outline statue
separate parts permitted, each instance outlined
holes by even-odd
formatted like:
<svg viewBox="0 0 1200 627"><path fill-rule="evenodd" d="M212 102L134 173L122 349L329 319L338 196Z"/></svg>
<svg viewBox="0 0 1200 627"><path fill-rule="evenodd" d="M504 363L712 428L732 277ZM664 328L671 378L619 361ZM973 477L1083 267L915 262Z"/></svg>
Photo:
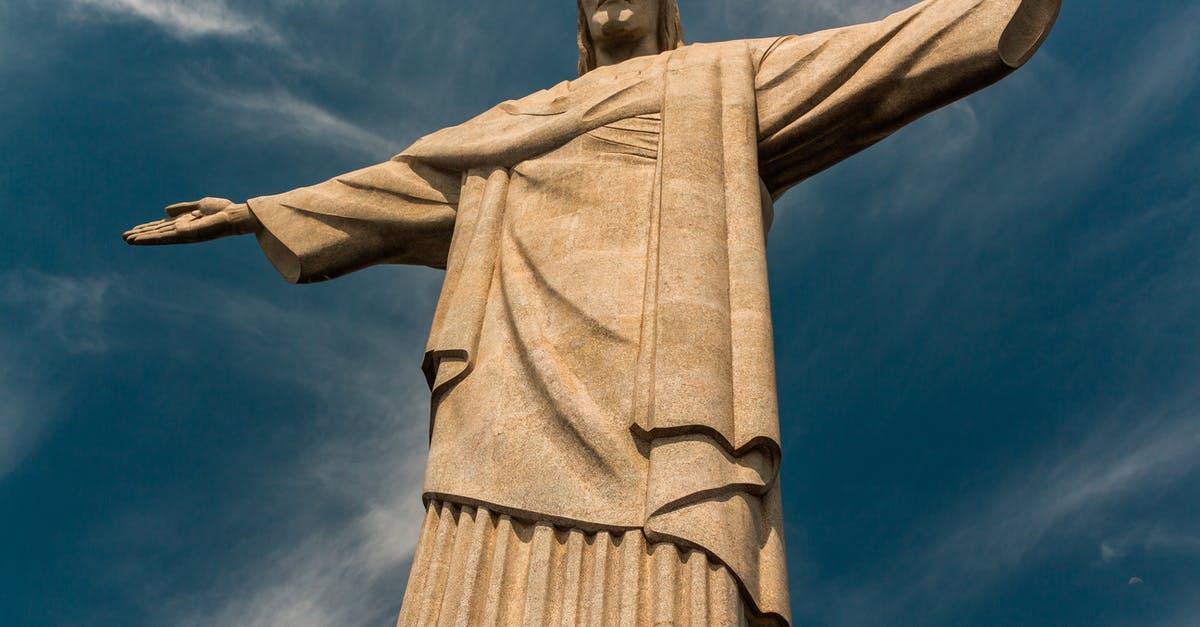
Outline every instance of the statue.
<svg viewBox="0 0 1200 627"><path fill-rule="evenodd" d="M1044 40L1059 11L1060 0L928 0L874 23L797 36L684 45L676 0L579 0L579 78L494 108L461 125L425 136L391 160L316 185L239 204L214 198L169 206L167 219L139 226L124 235L134 245L175 244L253 233L270 262L291 283L322 281L380 263L422 264L447 271L422 368L431 388L431 442L424 489L427 511L398 624L790 625L778 468L780 452L765 250L775 201L790 187L880 140L920 116L984 87L1024 64Z"/></svg>

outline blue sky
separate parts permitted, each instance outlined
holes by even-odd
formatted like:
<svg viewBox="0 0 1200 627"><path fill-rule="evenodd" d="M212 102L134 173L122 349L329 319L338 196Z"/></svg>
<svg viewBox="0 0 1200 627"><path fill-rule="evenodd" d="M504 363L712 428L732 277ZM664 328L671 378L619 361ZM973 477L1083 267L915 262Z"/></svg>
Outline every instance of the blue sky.
<svg viewBox="0 0 1200 627"><path fill-rule="evenodd" d="M118 235L172 202L213 195L238 199L283 191L383 160L419 136L573 75L574 3L404 0L4 0L0 12L0 334L0 625L204 625L303 626L389 625L397 614L417 528L428 409L419 362L441 275L425 268L374 268L332 283L300 287L285 285L245 237L192 248L128 249ZM1200 626L1200 227L1200 0L1067 0L1055 34L1028 67L994 88L931 115L885 142L792 190L779 205L770 250L785 454L784 481L793 605L800 626ZM683 0L685 31L692 42L795 33L874 19L908 4L902 0Z"/></svg>

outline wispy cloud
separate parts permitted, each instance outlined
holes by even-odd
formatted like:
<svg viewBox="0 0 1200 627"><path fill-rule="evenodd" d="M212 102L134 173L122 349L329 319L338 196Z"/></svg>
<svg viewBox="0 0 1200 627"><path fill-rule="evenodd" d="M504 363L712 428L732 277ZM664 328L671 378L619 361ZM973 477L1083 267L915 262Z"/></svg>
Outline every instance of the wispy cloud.
<svg viewBox="0 0 1200 627"><path fill-rule="evenodd" d="M1067 91L1063 95L1071 100L1059 103L1065 124L1054 132L1047 132L1045 150L1037 155L1046 167L1044 171L1048 181L1054 178L1076 180L1095 174L1096 170L1107 165L1132 143L1144 137L1149 130L1161 125L1165 116L1178 108L1179 103L1197 88L1196 76L1200 73L1200 40L1193 36L1200 26L1200 2L1190 2L1170 11L1154 29L1142 37L1140 43L1119 67L1110 69L1111 74L1082 87L1084 92Z"/></svg>
<svg viewBox="0 0 1200 627"><path fill-rule="evenodd" d="M187 40L203 37L252 38L267 41L277 40L278 36L269 24L252 18L231 8L221 0L68 0L81 17L136 20L154 25L176 38Z"/></svg>
<svg viewBox="0 0 1200 627"><path fill-rule="evenodd" d="M969 561L991 562L1004 571L1012 568L1054 530L1071 526L1073 516L1118 504L1126 497L1140 496L1144 490L1174 483L1194 473L1200 465L1200 421L1196 415L1197 395L1190 393L1170 408L1149 415L1131 407L1108 423L1107 427L1080 446L1066 445L1054 448L1040 467L1026 467L991 499L991 505L966 516L960 530L946 538L933 553L939 562L970 556ZM979 559L990 554L997 560ZM1132 429L1121 427L1130 424L1140 425ZM972 552L958 552L970 548Z"/></svg>
<svg viewBox="0 0 1200 627"><path fill-rule="evenodd" d="M0 482L18 467L36 448L38 443L47 431L59 400L54 392L46 387L23 359L25 351L18 351L14 338L0 332L0 400L0 447Z"/></svg>
<svg viewBox="0 0 1200 627"><path fill-rule="evenodd" d="M695 3L682 7L685 31L693 24L699 26L702 31L731 29L746 36L760 37L807 33L822 29L862 23L879 19L913 4L910 0L808 0L800 2L793 0L758 0L752 3L741 0L718 0L710 2Z"/></svg>
<svg viewBox="0 0 1200 627"><path fill-rule="evenodd" d="M105 352L111 347L102 326L110 310L110 280L65 277L32 271L13 270L0 275L0 386L0 462L0 479L4 478L35 451L39 442L51 428L67 384L58 379L52 387L48 381L55 379L46 368L62 356Z"/></svg>
<svg viewBox="0 0 1200 627"><path fill-rule="evenodd" d="M194 85L190 86L208 105L206 124L228 125L237 131L238 136L264 141L286 141L303 143L351 155L377 160L385 159L401 151L403 146L373 130L353 122L324 107L281 86L263 90L241 90L229 85Z"/></svg>
<svg viewBox="0 0 1200 627"><path fill-rule="evenodd" d="M1200 624L1200 604L1193 600L1188 600L1184 602L1184 609L1176 612L1168 619L1157 623L1155 623L1155 627L1194 627Z"/></svg>
<svg viewBox="0 0 1200 627"><path fill-rule="evenodd" d="M313 413L287 422L289 431L302 431L294 456L257 461L252 474L222 508L225 513L252 511L275 527L222 553L201 555L187 588L164 586L162 581L146 579L144 564L128 564L128 589L135 590L157 624L316 627L381 623L394 618L424 512L421 495L428 438L428 392L417 367L426 319L436 299L440 276L435 271L405 270L405 298L398 300L373 296L392 292L381 285L333 308L284 308L252 294L176 276L139 280L126 277L71 277L32 271L13 271L0 276L0 311L8 321L20 320L43 355L48 342L63 352L170 351L148 327L197 338L209 335L231 348L227 377L261 387L264 392L300 395L314 399ZM0 481L33 452L50 427L60 398L44 384L55 366L23 360L28 351L8 333L0 336ZM111 530L125 546L141 546L140 559L164 548L145 545L147 519L155 529L178 514L177 510L153 510L125 513L126 528ZM176 299L153 288L155 280L186 286ZM114 316L138 321L136 328L108 329L105 321ZM394 274L376 279L391 285ZM196 574L216 572L211 580Z"/></svg>
<svg viewBox="0 0 1200 627"><path fill-rule="evenodd" d="M1102 561L1106 563L1117 562L1136 553L1165 553L1173 556L1188 555L1200 555L1200 528L1189 530L1179 530L1160 524L1140 524L1126 532L1103 540L1099 546L1099 553Z"/></svg>
<svg viewBox="0 0 1200 627"><path fill-rule="evenodd" d="M847 24L855 24L880 19L893 12L909 7L914 3L909 0L813 0L801 3L784 0L766 0L763 4L770 14L780 17L794 15L800 10L814 14L831 16Z"/></svg>
<svg viewBox="0 0 1200 627"><path fill-rule="evenodd" d="M940 291L947 285L961 291L974 252L994 250L999 236L1018 228L1054 228L1066 213L1089 211L1078 200L1086 194L1104 194L1119 161L1179 117L1180 104L1196 94L1200 44L1192 34L1200 22L1200 2L1164 9L1156 25L1125 45L1130 52L1102 71L1075 71L1045 53L1032 65L965 111L943 110L874 150L866 174L887 180L878 193L855 188L854 204L871 212L859 224L875 226L885 241L877 250L875 282L864 293L898 293L887 314L926 329L931 304L960 297ZM1103 525L1143 498L1179 490L1200 475L1200 389L1186 389L1171 399L1110 405L1104 414L1044 445L1013 452L1012 473L913 525L895 555L881 556L874 576L834 582L820 576L815 565L805 585L814 601L796 601L832 625L929 624L952 622L956 611L995 590L1001 582L1069 553L1097 551L1110 562L1137 550L1191 552L1200 529L1154 526L1115 531ZM1195 345L1197 236L1183 235L1155 255L1152 270L1124 266L1094 286L1095 297L1078 310L1044 304L1063 334L1077 332L1117 309L1128 336L1130 371L1173 331L1180 336L1171 351L1187 355ZM1137 250L1141 256L1124 259L1133 266L1144 265L1148 226L1176 223L1192 228L1198 194L1185 186L1150 206L1130 206L1127 222L1121 218L1070 244L1079 268L1112 263L1112 250ZM845 184L834 174L795 190L788 204L842 208L847 198L834 196L826 185ZM984 154L977 164L947 166L946 143L975 126L977 111L983 127L1014 124L1002 143L991 132L971 136L956 148L959 154ZM896 211L931 211L920 235L926 250L896 243ZM1197 153L1189 149L1160 173L1177 179L1195 170ZM929 270L901 290L891 289L897 280L912 276L915 263L927 263ZM789 231L785 224L781 238L812 238L812 229ZM1012 239L1013 250L1030 250L1030 243ZM1075 422L1063 416L1046 416L1057 425ZM1003 181L1003 185L980 185L980 179ZM1020 300L1024 285L1012 290L1013 299ZM996 260L979 260L981 272ZM780 222L798 218L783 211Z"/></svg>
<svg viewBox="0 0 1200 627"><path fill-rule="evenodd" d="M971 228L985 237L993 236L997 223L1011 220L1017 211L1062 211L1075 207L1069 200L1104 176L1115 161L1162 124L1199 85L1194 79L1200 72L1200 42L1192 35L1200 25L1200 2L1189 2L1165 11L1154 27L1123 47L1127 52L1101 71L1081 74L1053 55L1054 50L1043 50L1028 67L989 91L984 112L975 107L985 101L972 98L932 114L870 151L871 174L884 178L886 195L865 194L857 200L861 211L892 212L898 207L926 207L943 214L944 224L974 223ZM912 4L906 0L881 2L848 2L840 9L820 9L852 23ZM991 127L1006 125L1007 143L1015 148L1002 153L978 142L994 140L994 135L978 133L977 113L987 116L983 123ZM821 186L830 179L822 177L795 190L784 202L823 200ZM987 161L944 167L968 151L987 156ZM791 2L767 2L772 12L787 12ZM1006 185L979 185L981 175ZM970 210L945 211L949 201ZM1022 111L1021 118L1011 117L1013 111ZM799 13L815 9L791 8Z"/></svg>
<svg viewBox="0 0 1200 627"><path fill-rule="evenodd" d="M8 272L0 276L0 304L27 333L54 340L57 350L72 353L99 353L110 349L110 339L102 327L112 309L115 281L110 277L72 277L25 270Z"/></svg>
<svg viewBox="0 0 1200 627"><path fill-rule="evenodd" d="M252 329L269 324L272 336L296 337L297 343L287 345L259 344L247 363L292 363L274 373L321 399L335 429L289 466L273 469L277 476L299 473L304 480L287 482L296 489L276 492L273 506L292 511L318 509L321 501L347 501L354 504L350 516L290 530L291 540L215 581L216 589L195 597L181 596L166 605L169 625L231 625L295 627L370 624L392 618L400 600L397 589L381 589L376 583L382 578L403 580L405 566L411 558L424 511L420 499L427 445L428 393L419 377L398 378L395 347L412 344L422 325L381 325L349 317L332 320L328 314L287 311L243 294L217 300L226 304L214 311L230 329ZM437 291L433 282L417 293L428 303ZM323 338L317 341L310 332L321 328ZM213 605L213 593L224 602Z"/></svg>
<svg viewBox="0 0 1200 627"><path fill-rule="evenodd" d="M848 212L848 202L881 239L870 281L874 290L897 293L892 313L919 326L931 303L948 297L943 289L964 271L964 263L982 263L980 251L993 251L998 238L1021 234L1031 237L1065 219L1064 213L1089 211L1077 201L1083 194L1102 193L1111 177L1124 175L1113 164L1166 125L1200 84L1193 78L1200 73L1200 42L1190 34L1200 25L1200 1L1164 11L1145 34L1123 46L1128 52L1103 72L1079 72L1044 50L1030 66L989 91L986 98L971 98L929 115L860 158L797 188L782 200L772 239L778 245L803 247L811 233L788 222L805 219L821 208ZM1145 233L1140 227L1165 213L1186 214L1186 207L1130 207L1129 228L1102 235L1107 241L1073 242L1080 255L1120 245L1113 236L1127 244ZM924 246L918 250L897 242L889 229L919 226ZM1185 264L1174 264L1171 276L1154 276L1155 283L1196 281ZM910 278L919 266L921 280L905 283L905 291L893 290L902 267ZM1196 152L1168 165L1189 172L1199 164ZM861 185L864 175L879 187ZM1153 312L1178 318L1179 311ZM1029 243L1013 240L1013 251Z"/></svg>
<svg viewBox="0 0 1200 627"><path fill-rule="evenodd" d="M127 585L143 590L142 599L156 624L315 627L373 624L394 620L424 511L420 499L428 439L428 392L416 366L425 317L437 296L438 274L408 269L404 302L359 300L333 309L284 308L251 294L203 283L189 283L187 301L160 301L135 285L129 304L155 320L193 332L203 327L238 348L229 376L276 393L296 394L316 399L312 415L294 417L287 428L307 434L293 458L264 460L253 469L255 480L246 482L225 506L228 511L254 511L275 522L269 534L229 547L227 552L204 555L196 570L218 574L186 588L163 588L158 582L134 578ZM170 517L170 512L144 512L135 519ZM137 536L137 527L115 532ZM410 355L399 351L399 346L416 348Z"/></svg>
<svg viewBox="0 0 1200 627"><path fill-rule="evenodd" d="M937 538L931 543L916 541L875 579L827 591L835 601L827 612L834 625L895 624L916 620L926 623L938 622L1003 579L1058 554L1060 550L1096 541L1096 521L1119 509L1127 501L1174 485L1200 471L1200 422L1194 408L1200 405L1200 394L1189 394L1171 406L1149 415L1131 408L1103 423L1105 427L1079 446L1071 435L1045 451L1040 462L1023 462L1005 482L966 500L952 510L923 523L913 538ZM1193 539L1173 535L1149 535L1106 541L1110 560L1136 542L1185 543L1188 547Z"/></svg>

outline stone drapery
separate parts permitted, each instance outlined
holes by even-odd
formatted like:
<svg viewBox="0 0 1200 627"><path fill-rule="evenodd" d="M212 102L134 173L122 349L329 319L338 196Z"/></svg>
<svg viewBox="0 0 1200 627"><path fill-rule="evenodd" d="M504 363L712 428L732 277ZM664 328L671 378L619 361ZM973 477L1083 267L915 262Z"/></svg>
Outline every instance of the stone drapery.
<svg viewBox="0 0 1200 627"><path fill-rule="evenodd" d="M322 280L377 263L411 263L446 268L447 273L424 364L434 397L433 441L427 483L428 496L596 530L641 528L650 539L699 549L730 568L756 613L789 621L778 471L780 453L765 255L773 199L802 180L884 138L914 118L996 81L1028 58L1051 27L1054 3L1025 0L929 0L878 22L803 36L694 46L605 68L518 101L507 102L467 123L427 136L389 162L345 175L326 183L248 203L265 228L259 242L284 277L297 282ZM496 447L489 466L458 474L451 467L479 444L445 432L441 424L500 420L455 409L454 395L481 385L477 358L490 310L507 308L510 316L524 314L495 287L503 259L505 228L522 194L513 194L513 170L594 130L652 114L661 116L661 136L647 209L645 252L636 262L645 270L640 300L640 326L625 436L642 457L638 481L614 482L612 489L567 485ZM519 437L535 438L563 417L540 416ZM565 389L560 381L527 382L537 389ZM603 182L583 178L580 189Z"/></svg>

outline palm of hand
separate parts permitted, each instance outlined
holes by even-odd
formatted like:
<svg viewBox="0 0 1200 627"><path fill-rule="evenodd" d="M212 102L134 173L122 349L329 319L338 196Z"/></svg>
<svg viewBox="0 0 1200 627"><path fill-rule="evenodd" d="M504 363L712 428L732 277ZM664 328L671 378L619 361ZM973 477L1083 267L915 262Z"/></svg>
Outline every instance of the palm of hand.
<svg viewBox="0 0 1200 627"><path fill-rule="evenodd" d="M201 242L235 234L235 225L229 210L238 206L230 200L210 197L196 201L173 204L165 208L168 218L147 223L137 226L124 233L123 240L130 245L164 245Z"/></svg>

